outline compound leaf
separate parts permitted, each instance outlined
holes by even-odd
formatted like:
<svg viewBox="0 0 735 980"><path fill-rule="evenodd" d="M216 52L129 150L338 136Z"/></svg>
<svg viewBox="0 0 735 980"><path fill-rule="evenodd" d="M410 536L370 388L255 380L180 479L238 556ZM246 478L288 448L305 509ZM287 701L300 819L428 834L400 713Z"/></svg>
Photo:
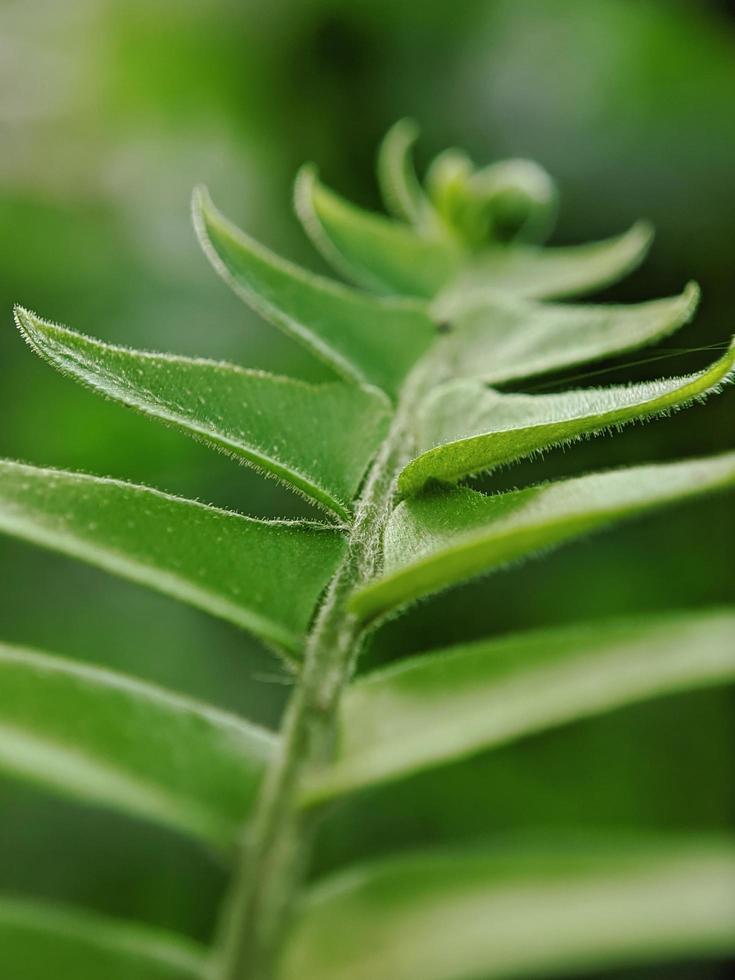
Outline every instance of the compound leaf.
<svg viewBox="0 0 735 980"><path fill-rule="evenodd" d="M581 840L554 847L506 846L502 849L399 857L348 870L317 884L307 898L286 951L283 980L373 980L377 977L406 980L465 980L481 976L490 980L559 975L689 957L722 956L735 950L735 844L727 839L675 841L632 838L595 844Z"/></svg>
<svg viewBox="0 0 735 980"><path fill-rule="evenodd" d="M292 653L300 652L301 639L320 593L336 568L345 547L340 531L308 521L261 521L133 484L55 470L43 469L8 461L0 461L0 531L85 561L189 603L247 629L267 641Z"/></svg>
<svg viewBox="0 0 735 980"><path fill-rule="evenodd" d="M704 493L724 489L735 484L735 452L712 457L619 469L487 496L466 488L447 489L405 500L393 511L385 533L385 562L383 575L353 594L351 607L362 619L374 618L405 603L605 526Z"/></svg>
<svg viewBox="0 0 735 980"><path fill-rule="evenodd" d="M38 783L59 792L156 821L219 846L231 844L255 794L262 772L276 745L273 735L234 716L123 675L46 654L0 643L0 770Z"/></svg>
<svg viewBox="0 0 735 980"><path fill-rule="evenodd" d="M527 301L507 294L486 292L483 300L475 307L466 309L454 322L457 339L453 369L460 376L480 379L495 384L525 378L616 355L660 340L690 320L699 301L699 288L690 282L681 295L632 305L572 305ZM434 310L439 320L452 319L450 304L436 303Z"/></svg>
<svg viewBox="0 0 735 980"><path fill-rule="evenodd" d="M340 732L334 762L313 776L306 799L313 802L507 743L524 736L585 717L598 715L634 702L735 680L735 610L719 610L592 623L490 639L416 656L357 680L349 687L342 702Z"/></svg>
<svg viewBox="0 0 735 980"><path fill-rule="evenodd" d="M435 336L435 328L423 305L409 300L381 300L312 274L276 256L225 219L215 208L204 188L194 192L193 206L194 222L203 249L217 272L252 309L302 343L342 375L354 381L377 385L393 395L414 363L430 345Z"/></svg>
<svg viewBox="0 0 735 980"><path fill-rule="evenodd" d="M431 392L417 420L418 446L423 452L407 464L399 478L399 491L406 495L417 493L430 479L454 483L464 477L508 463L539 451L634 421L672 412L706 396L730 379L735 361L735 344L709 368L684 377L603 388L592 388L545 395L506 394L483 386L482 382L463 380L450 382Z"/></svg>
<svg viewBox="0 0 735 980"><path fill-rule="evenodd" d="M66 908L42 902L0 896L0 964L6 977L18 980L98 980L203 980L205 973L205 951L185 937L167 933L139 924L115 920L78 909Z"/></svg>
<svg viewBox="0 0 735 980"><path fill-rule="evenodd" d="M315 385L213 361L142 352L112 346L42 320L21 308L15 312L19 328L33 349L61 371L106 396L166 422L204 442L283 480L324 508L348 520L351 503L367 464L384 436L389 421L390 403L380 390L339 383Z"/></svg>

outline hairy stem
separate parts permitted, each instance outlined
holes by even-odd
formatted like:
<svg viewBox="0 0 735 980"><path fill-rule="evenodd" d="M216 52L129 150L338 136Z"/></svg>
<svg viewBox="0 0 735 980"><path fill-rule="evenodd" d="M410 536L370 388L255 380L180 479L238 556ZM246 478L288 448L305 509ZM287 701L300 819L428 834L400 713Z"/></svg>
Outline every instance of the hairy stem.
<svg viewBox="0 0 735 980"><path fill-rule="evenodd" d="M352 672L364 638L364 629L347 608L347 599L354 589L374 577L381 560L383 530L391 511L397 475L413 453L412 423L418 403L443 374L446 340L440 340L418 364L405 383L389 433L372 464L356 506L355 519L350 530L346 555L335 574L307 639L303 669L284 715L280 752L266 774L255 810L240 846L230 892L225 901L211 972L211 980L275 980L279 948L310 851L314 815L301 809L299 799L303 777L311 766L327 760L334 742L340 696Z"/></svg>

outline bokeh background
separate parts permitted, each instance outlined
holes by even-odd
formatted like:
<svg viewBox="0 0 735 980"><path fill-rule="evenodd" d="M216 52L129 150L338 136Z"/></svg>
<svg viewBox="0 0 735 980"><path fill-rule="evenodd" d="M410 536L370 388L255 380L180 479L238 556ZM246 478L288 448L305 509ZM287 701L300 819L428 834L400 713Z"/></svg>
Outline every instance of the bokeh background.
<svg viewBox="0 0 735 980"><path fill-rule="evenodd" d="M376 143L389 124L407 114L421 123L420 166L445 145L464 145L479 163L511 154L536 158L557 178L563 198L558 243L618 233L640 216L653 220L659 234L647 266L602 298L629 302L677 292L690 277L705 290L700 316L664 347L696 348L726 340L735 327L735 4L665 0L412 0L1 0L0 16L0 456L130 479L262 516L306 514L306 504L235 464L63 380L26 350L11 325L12 302L106 340L147 348L218 357L316 380L326 371L242 306L208 268L189 226L191 186L204 181L223 210L276 250L323 272L291 213L291 182L300 162L314 159L329 184L367 207L378 206L373 171ZM630 709L360 797L330 814L318 843L315 873L385 850L528 831L613 829L712 830L731 825L735 801L735 714L728 694L706 692ZM508 630L625 613L711 605L735 600L735 502L727 498L691 504L447 594L394 621L375 638L368 663ZM275 724L289 688L269 657L233 628L98 572L4 539L0 543L0 636L123 670ZM0 889L65 900L209 937L223 870L201 849L144 824L59 801L4 780L0 784ZM604 466L708 452L734 446L732 394L667 420L506 471L502 486ZM621 359L593 383L696 370L714 355L697 350L620 371ZM728 975L725 965L684 964L625 977L712 978Z"/></svg>

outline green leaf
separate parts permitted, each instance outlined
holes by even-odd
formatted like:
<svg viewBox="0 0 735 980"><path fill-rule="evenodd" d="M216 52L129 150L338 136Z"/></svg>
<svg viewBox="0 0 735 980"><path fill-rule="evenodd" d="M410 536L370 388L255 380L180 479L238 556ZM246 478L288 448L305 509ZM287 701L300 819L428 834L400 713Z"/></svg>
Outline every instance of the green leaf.
<svg viewBox="0 0 735 980"><path fill-rule="evenodd" d="M506 292L516 296L531 299L563 298L592 292L615 282L636 268L647 255L653 235L652 229L645 222L639 222L621 235L597 242L574 246L543 247L518 244L499 246L480 254L463 268L441 298L440 310L442 316L455 316L482 303L488 290Z"/></svg>
<svg viewBox="0 0 735 980"><path fill-rule="evenodd" d="M374 384L395 395L403 379L415 362L428 348L435 336L435 328L423 305L414 301L377 299L308 272L276 256L225 219L215 208L204 188L194 192L193 209L195 227L203 249L217 272L252 309L308 348L342 375L354 381Z"/></svg>
<svg viewBox="0 0 735 980"><path fill-rule="evenodd" d="M165 933L147 926L115 920L85 911L17 898L0 897L0 963L4 976L13 980L138 980L204 980L206 952L186 937Z"/></svg>
<svg viewBox="0 0 735 980"><path fill-rule="evenodd" d="M386 529L384 575L353 594L351 604L354 612L364 619L375 617L401 605L497 567L620 521L682 500L735 485L735 452L716 456L670 463L624 468L488 496L465 488L448 489L403 501L392 514Z"/></svg>
<svg viewBox="0 0 735 980"><path fill-rule="evenodd" d="M735 844L728 840L688 840L683 842L626 839L593 845L583 840L554 848L520 848L506 845L502 850L432 854L402 857L351 869L316 885L304 905L286 950L283 980L372 980L379 977L401 980L465 980L568 975L625 965L707 956L723 956L735 949Z"/></svg>
<svg viewBox="0 0 735 980"><path fill-rule="evenodd" d="M157 821L220 846L231 844L255 794L263 770L276 745L273 735L236 717L123 675L34 651L0 644L0 769L65 794Z"/></svg>
<svg viewBox="0 0 735 980"><path fill-rule="evenodd" d="M431 298L460 272L464 258L464 250L458 243L448 238L425 238L409 226L376 213L366 212L343 200L320 183L312 167L302 169L297 179L295 197L297 211L302 223L315 245L336 270L368 289L384 294Z"/></svg>
<svg viewBox="0 0 735 980"><path fill-rule="evenodd" d="M453 368L457 375L481 379L495 384L523 378L613 356L660 340L690 320L698 304L699 290L695 283L689 283L681 295L633 305L574 305L542 303L520 299L506 294L485 292L484 297L475 308L466 309L455 321L456 344ZM434 306L438 320L446 320L452 316L450 306L443 310L441 301Z"/></svg>
<svg viewBox="0 0 735 980"><path fill-rule="evenodd" d="M636 267L646 254L652 238L651 227L641 222L622 235L592 244L545 248L520 244L497 246L471 257L453 238L425 238L409 226L360 209L323 187L311 168L301 171L296 188L296 205L303 224L317 247L336 269L365 287L383 293L430 298L446 290L436 311L440 320L481 304L486 290L502 291L529 298L552 298L588 292L611 283Z"/></svg>
<svg viewBox="0 0 735 980"><path fill-rule="evenodd" d="M346 692L341 709L340 735L333 763L313 776L306 795L309 803L504 744L530 734L582 718L598 715L634 702L735 680L735 610L717 610L638 619L597 622L480 641L414 657L355 681Z"/></svg>
<svg viewBox="0 0 735 980"><path fill-rule="evenodd" d="M247 629L274 645L297 654L316 602L344 552L344 540L338 530L306 521L262 521L119 481L0 461L0 531L85 561L189 603Z"/></svg>
<svg viewBox="0 0 735 980"><path fill-rule="evenodd" d="M434 390L425 401L417 423L418 447L425 450L407 464L400 476L398 488L403 495L415 494L431 479L449 482L506 464L539 451L632 422L675 411L717 390L731 378L735 360L734 341L727 353L708 369L684 377L605 388L591 388L546 395L503 394L476 381L452 381Z"/></svg>
<svg viewBox="0 0 735 980"><path fill-rule="evenodd" d="M108 397L164 421L202 441L283 480L321 506L347 520L350 516L350 505L368 463L384 436L389 422L390 404L380 390L339 383L315 385L212 361L141 352L109 345L42 320L21 308L16 310L17 325L32 348L61 371Z"/></svg>
<svg viewBox="0 0 735 980"><path fill-rule="evenodd" d="M386 208L398 219L406 221L420 228L427 217L426 213L429 203L415 173L412 158L412 151L418 137L418 128L415 122L409 119L402 119L391 127L381 143L378 158L377 170L383 198Z"/></svg>

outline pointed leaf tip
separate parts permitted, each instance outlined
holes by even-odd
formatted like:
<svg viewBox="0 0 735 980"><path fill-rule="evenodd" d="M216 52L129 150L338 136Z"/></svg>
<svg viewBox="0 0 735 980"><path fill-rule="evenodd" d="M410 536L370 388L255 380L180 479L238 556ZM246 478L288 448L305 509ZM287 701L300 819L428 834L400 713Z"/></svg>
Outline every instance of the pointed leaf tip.
<svg viewBox="0 0 735 980"><path fill-rule="evenodd" d="M696 283L689 283L680 295L629 305L603 304L599 305L551 303L525 299L486 289L454 319L455 329L456 372L459 376L480 379L492 384L501 384L604 359L657 342L690 321L698 305L700 290ZM451 306L440 300L433 305L434 315L440 319L451 316Z"/></svg>
<svg viewBox="0 0 735 980"><path fill-rule="evenodd" d="M566 445L581 438L615 430L630 422L642 421L674 412L719 391L724 384L732 380L735 357L735 338L725 354L708 368L687 376L604 388L580 389L545 395L506 394L485 386L479 381L451 381L435 390L426 401L417 426L420 455L409 462L400 475L398 487L403 496L418 493L431 479L451 484L469 476L501 466L555 446Z"/></svg>
<svg viewBox="0 0 735 980"><path fill-rule="evenodd" d="M612 284L637 268L648 253L653 237L653 227L647 221L640 221L618 236L586 244L543 247L519 244L500 246L482 252L462 266L439 299L446 314L454 316L479 305L487 291L504 292L527 299L557 299L586 294Z"/></svg>
<svg viewBox="0 0 735 980"><path fill-rule="evenodd" d="M204 251L216 271L254 311L300 343L350 381L376 385L394 396L405 376L434 338L433 324L422 304L416 302L379 300L334 281L311 273L276 255L227 220L205 196L197 194L194 201L195 227Z"/></svg>
<svg viewBox="0 0 735 980"><path fill-rule="evenodd" d="M315 385L219 362L138 351L105 343L26 314L18 326L31 347L58 370L107 397L154 418L281 480L345 522L351 518L351 503L362 475L384 435L389 421L390 403L381 390L338 382ZM312 439L315 428L319 433L319 441Z"/></svg>
<svg viewBox="0 0 735 980"><path fill-rule="evenodd" d="M404 118L395 123L387 132L379 148L377 170L383 199L387 209L400 219L405 220L418 227L426 217L426 213L430 206L415 172L411 154L419 134L419 127L413 119Z"/></svg>

